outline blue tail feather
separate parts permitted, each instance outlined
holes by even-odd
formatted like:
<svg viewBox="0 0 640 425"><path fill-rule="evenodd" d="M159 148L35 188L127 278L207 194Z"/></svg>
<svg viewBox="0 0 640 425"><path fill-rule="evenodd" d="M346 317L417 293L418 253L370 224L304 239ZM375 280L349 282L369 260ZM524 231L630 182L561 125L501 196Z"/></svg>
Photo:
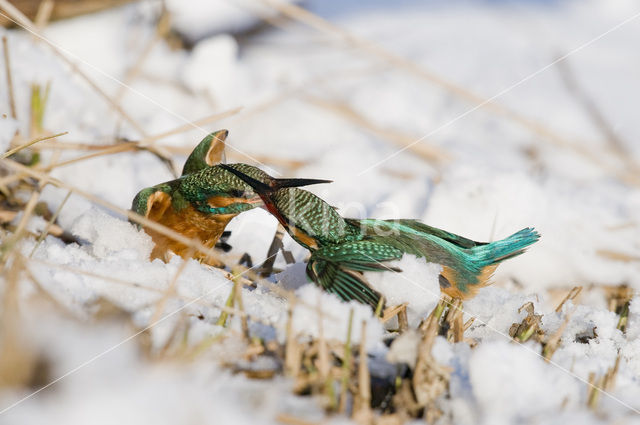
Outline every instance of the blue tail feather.
<svg viewBox="0 0 640 425"><path fill-rule="evenodd" d="M539 240L540 234L532 228L525 228L504 239L487 244L488 245L477 246L470 249L472 256L476 263L480 268L496 264L504 260L514 257L523 253L527 247Z"/></svg>

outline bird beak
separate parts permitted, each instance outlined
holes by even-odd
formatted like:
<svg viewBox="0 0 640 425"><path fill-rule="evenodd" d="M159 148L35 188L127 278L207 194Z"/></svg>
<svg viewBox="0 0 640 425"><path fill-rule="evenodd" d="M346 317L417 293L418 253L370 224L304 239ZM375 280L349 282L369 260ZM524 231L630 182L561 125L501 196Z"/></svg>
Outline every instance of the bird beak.
<svg viewBox="0 0 640 425"><path fill-rule="evenodd" d="M266 195L273 191L270 186L247 175L225 164L219 164L220 167L231 173L235 175L247 184L257 193L261 195Z"/></svg>
<svg viewBox="0 0 640 425"><path fill-rule="evenodd" d="M277 179L271 178L268 183L264 183L253 178L225 164L220 164L221 167L235 175L251 187L257 193L262 196L267 196L280 189L290 187L298 187L323 183L330 183L330 180L294 178L288 179Z"/></svg>

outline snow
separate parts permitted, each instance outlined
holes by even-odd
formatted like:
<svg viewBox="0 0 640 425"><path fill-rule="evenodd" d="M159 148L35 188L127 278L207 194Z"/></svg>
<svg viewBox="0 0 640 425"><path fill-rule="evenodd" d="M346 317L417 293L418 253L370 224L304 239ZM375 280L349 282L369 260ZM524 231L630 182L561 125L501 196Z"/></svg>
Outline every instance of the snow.
<svg viewBox="0 0 640 425"><path fill-rule="evenodd" d="M599 37L640 11L635 1L485 1L375 2L309 1L305 5L337 25L486 98L504 92L495 101L544 126L557 137L533 132L487 107L479 109L407 69L367 54L362 49L294 22L283 21L283 28L262 27L254 12L266 12L263 2L166 1L173 28L187 38L189 49L175 49L162 39L154 43L134 79L127 73L154 37L158 5L144 2L48 25L42 33L62 48L146 133L141 134L44 45L22 31L1 29L9 41L18 120L11 119L5 99L0 120L0 151L5 152L17 129L29 141L30 84L51 85L44 126L50 133L70 132L59 141L102 145L158 134L228 108L243 106L240 114L154 142L182 150L175 163L210 130L229 128L229 161L246 161L240 151L285 175L334 179L333 183L308 188L349 217L414 218L479 241L497 240L532 225L543 237L523 255L505 262L496 272L493 284L464 304L464 321L476 318L460 344L437 337L432 351L435 361L452 369L448 396L435 401L450 423L634 424L640 404L640 233L637 220L640 190L617 177L626 167L582 105L564 84L558 66L545 67L561 55L570 53L565 62L577 83L599 109L633 161L640 161L637 121L640 59L636 53L640 27L635 19ZM250 363L240 320L232 316L224 328L217 323L233 285L228 272L174 256L168 263L148 260L152 240L123 217L73 193L56 222L80 241L68 245L49 235L36 250L20 280L20 323L25 359L42 356L49 368L45 383L78 369L37 395L3 411L32 391L27 387L0 388L0 423L277 423L276 416L283 413L312 422L353 423L342 415L327 418L316 398L294 396L290 379L251 380L223 365L278 368L274 359L263 355ZM383 342L392 336L365 305L343 302L307 281L304 261L309 254L285 234L284 245L296 257L293 265L278 257L274 268L284 270L255 288L241 288L251 338L284 342L290 304L270 283L294 294L293 335L302 342L322 335L331 342L345 342L350 312L354 313L351 342L359 344L364 321L368 354L392 363L415 364L420 336L412 330L395 339L389 349ZM173 179L168 169L150 153L142 151L107 155L53 169L52 176L126 209L139 189ZM412 329L433 309L438 299L440 266L407 255L395 264L403 273L366 273L391 306L405 302ZM263 263L278 223L266 211L255 209L232 220L229 259L249 253L255 266ZM518 309L531 301L547 336L567 324L551 362L544 362L538 342L519 344L509 339L509 329L528 314ZM633 292L625 334L618 329L619 316L609 310L604 288L627 284ZM615 384L599 397L597 413L587 408L589 374L601 378L621 358ZM426 161L409 150L398 153L398 140L418 141L447 154L441 162ZM68 192L47 184L40 197L54 212ZM42 151L42 164L75 158L91 150ZM579 284L583 293L555 313L558 298ZM28 258L36 240L27 236L18 249ZM95 316L107 303L119 312L103 320ZM34 216L27 229L41 231L47 220ZM280 159L302 162L298 167L285 167ZM3 65L0 71L3 99L6 79ZM176 329L184 329L184 338L176 343Z"/></svg>
<svg viewBox="0 0 640 425"><path fill-rule="evenodd" d="M557 410L566 403L568 408L572 408L578 403L581 387L579 383L559 369L547 367L543 359L530 355L524 347L503 341L487 342L474 350L469 362L469 376L474 396L480 409L483 424L506 424L516 422L525 418L543 417Z"/></svg>
<svg viewBox="0 0 640 425"><path fill-rule="evenodd" d="M238 2L230 2L223 0L170 0L166 2L167 9L172 17L172 25L174 29L184 35L188 40L197 41L209 35L224 32L244 32L260 24L261 16L273 18L277 15L272 9L265 7L259 3L255 3L242 1ZM295 0L288 3L297 3Z"/></svg>
<svg viewBox="0 0 640 425"><path fill-rule="evenodd" d="M238 46L233 37L225 34L211 37L201 41L195 47L182 72L182 83L194 92L205 91L213 100L216 104L224 106L225 100L233 97L237 91L236 82L240 79L237 75L240 70L237 64Z"/></svg>
<svg viewBox="0 0 640 425"><path fill-rule="evenodd" d="M411 255L404 255L401 260L389 263L388 266L400 269L402 273L387 273L367 272L365 276L371 286L385 296L386 303L391 306L407 303L407 312L409 324L414 327L433 310L439 299L440 293L438 278L441 271L441 266L433 263L426 263L424 259L419 259Z"/></svg>

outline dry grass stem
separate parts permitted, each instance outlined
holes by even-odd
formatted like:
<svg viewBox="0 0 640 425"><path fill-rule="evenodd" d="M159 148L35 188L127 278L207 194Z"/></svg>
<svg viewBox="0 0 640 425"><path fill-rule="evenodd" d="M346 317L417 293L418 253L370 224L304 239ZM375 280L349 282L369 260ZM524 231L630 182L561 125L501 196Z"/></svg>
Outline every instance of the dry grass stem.
<svg viewBox="0 0 640 425"><path fill-rule="evenodd" d="M52 15L55 4L55 0L42 0L38 6L37 12L34 19L34 23L36 27L40 30L44 29L50 20Z"/></svg>
<svg viewBox="0 0 640 425"><path fill-rule="evenodd" d="M542 353L543 358L547 361L549 361L557 349L558 349L560 340L568 324L573 313L572 311L566 315L563 322L553 335L544 343L544 347Z"/></svg>
<svg viewBox="0 0 640 425"><path fill-rule="evenodd" d="M431 420L438 416L438 410L434 404L435 400L448 389L449 376L451 372L449 368L439 365L432 355L432 350L435 339L438 334L439 323L446 306L451 304L448 301L442 300L436 306L430 315L420 326L421 338L418 348L418 356L412 380L411 385L415 399L415 404L409 407L412 414L416 414L423 408L425 419Z"/></svg>
<svg viewBox="0 0 640 425"><path fill-rule="evenodd" d="M23 13L38 23L38 16L49 14L51 20L59 20L92 13L108 9L132 2L134 0L84 0L80 1L76 0L18 0L13 2L18 4ZM8 27L12 27L12 22L0 16L0 26ZM46 10L42 11L46 6L47 10L51 6L51 13ZM44 20L44 16L39 19ZM46 19L46 23L50 19Z"/></svg>
<svg viewBox="0 0 640 425"><path fill-rule="evenodd" d="M373 423L373 413L371 409L371 382L367 356L366 343L366 328L367 322L363 320L362 323L358 360L358 391L356 399L355 397L354 409L352 417L359 425L369 425Z"/></svg>
<svg viewBox="0 0 640 425"><path fill-rule="evenodd" d="M29 256L31 258L45 238L50 232L54 223L59 215L64 206L70 197L73 192L69 191L65 197L50 219L47 223L44 230L38 238Z"/></svg>
<svg viewBox="0 0 640 425"><path fill-rule="evenodd" d="M317 366L320 378L324 383L328 378L331 366L329 360L329 352L327 342L324 335L324 329L322 305L322 297L319 293L317 303L318 331L318 359Z"/></svg>
<svg viewBox="0 0 640 425"><path fill-rule="evenodd" d="M186 268L189 262L188 260L183 260L178 269L174 275L162 297L158 301L150 322L155 323L159 321L164 312L167 301L176 294L176 286L179 278ZM194 250L192 247L189 252L188 257L192 257Z"/></svg>
<svg viewBox="0 0 640 425"><path fill-rule="evenodd" d="M293 303L289 303L289 307L287 313L286 335L285 352L285 373L289 376L295 378L299 375L301 369L302 355L302 351L293 330L293 311L294 307Z"/></svg>
<svg viewBox="0 0 640 425"><path fill-rule="evenodd" d="M12 266L6 276L0 312L0 388L9 387L18 387L28 385L33 378L35 372L37 359L34 352L27 347L22 337L23 330L20 322L19 299L19 282L24 266L19 256L15 256Z"/></svg>
<svg viewBox="0 0 640 425"><path fill-rule="evenodd" d="M559 313L562 309L563 305L569 300L574 300L581 292L583 288L582 286L575 286L577 287L573 287L565 297L559 304L556 308L555 311Z"/></svg>
<svg viewBox="0 0 640 425"><path fill-rule="evenodd" d="M585 89L580 84L567 60L557 62L557 69L567 89L574 97L584 110L594 124L600 131L611 150L627 168L630 173L637 174L640 172L640 168L626 145L608 121L594 100L590 98Z"/></svg>
<svg viewBox="0 0 640 425"><path fill-rule="evenodd" d="M320 422L311 421L292 416L292 415L282 413L277 415L275 419L280 423L284 425L321 425Z"/></svg>
<svg viewBox="0 0 640 425"><path fill-rule="evenodd" d="M446 151L433 145L427 144L424 140L419 143L414 143L419 137L407 134L399 130L391 129L382 127L367 118L358 112L346 103L337 101L332 101L315 97L308 97L304 98L313 105L320 107L337 115L349 122L370 132L380 138L386 140L399 147L405 148L427 161L437 164L449 160L450 156Z"/></svg>
<svg viewBox="0 0 640 425"><path fill-rule="evenodd" d="M521 313L523 310L527 312L527 316L519 323L513 323L509 331L509 335L521 343L527 342L530 338L535 336L535 340L540 341L544 333L541 329L541 321L543 316L535 313L533 302L527 302L518 309L518 313Z"/></svg>
<svg viewBox="0 0 640 425"><path fill-rule="evenodd" d="M120 106L118 102L109 95L103 90L84 72L80 68L77 63L72 60L57 46L41 35L38 28L34 25L32 21L7 0L0 0L0 6L14 22L33 34L39 39L44 41L52 50L55 54L61 58L71 69L75 73L79 76L99 95L126 121L141 135L146 135L141 126Z"/></svg>
<svg viewBox="0 0 640 425"><path fill-rule="evenodd" d="M236 307L242 314L240 315L241 327L243 335L246 341L250 341L250 335L248 322L248 318L246 314L244 314L244 309L242 297L242 284L240 279L241 275L241 271L236 268L231 271L234 275L233 282L234 288L233 292L234 296L234 300Z"/></svg>
<svg viewBox="0 0 640 425"><path fill-rule="evenodd" d="M599 256L613 261L630 262L640 262L640 256L628 254L622 252L605 249L600 249L595 252Z"/></svg>
<svg viewBox="0 0 640 425"><path fill-rule="evenodd" d="M346 411L347 404L348 388L349 381L351 374L351 343L354 311L351 308L349 315L346 341L344 345L344 352L342 362L342 368L339 403L338 412L343 413Z"/></svg>
<svg viewBox="0 0 640 425"><path fill-rule="evenodd" d="M22 150L42 141L48 140L68 134L68 132L63 132L57 134L39 137L23 144L13 148L0 155L0 159L4 159L9 157Z"/></svg>
<svg viewBox="0 0 640 425"><path fill-rule="evenodd" d="M8 93L8 98L11 116L13 119L17 119L17 115L15 103L15 99L11 68L10 56L9 49L8 41L7 37L3 35L2 37L3 51L5 67L5 72L7 81Z"/></svg>
<svg viewBox="0 0 640 425"><path fill-rule="evenodd" d="M242 110L241 106L236 108L230 109L222 112L218 112L172 129L158 134L144 137L137 142L133 142L142 147L146 147L154 143L158 140L171 136L183 133L190 130L196 129L200 129L201 126L207 125L232 116L237 114Z"/></svg>
<svg viewBox="0 0 640 425"><path fill-rule="evenodd" d="M578 145L570 142L542 123L525 117L503 105L498 103L492 98L486 98L452 82L437 74L368 40L359 37L335 25L315 14L297 5L275 0L259 0L263 3L273 8L283 14L332 37L343 40L347 45L353 46L385 62L441 87L461 99L473 105L477 108L482 107L493 113L516 123L534 133L555 144L574 149L574 150L592 161L599 159L595 156L585 155L586 151L580 149Z"/></svg>

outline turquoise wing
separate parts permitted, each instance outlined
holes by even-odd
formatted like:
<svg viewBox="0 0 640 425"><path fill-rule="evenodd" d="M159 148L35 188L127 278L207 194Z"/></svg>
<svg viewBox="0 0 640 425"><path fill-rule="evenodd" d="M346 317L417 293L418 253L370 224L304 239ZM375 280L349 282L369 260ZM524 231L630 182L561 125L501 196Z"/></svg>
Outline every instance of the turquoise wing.
<svg viewBox="0 0 640 425"><path fill-rule="evenodd" d="M377 228L378 234L381 232L388 232L392 234L395 232L409 236L421 237L430 236L434 236L453 244L461 248L472 248L478 246L486 245L486 243L474 241L453 233L427 225L417 220L409 219L385 220L366 219L362 220L349 220L352 224L361 226L366 234L375 234Z"/></svg>
<svg viewBox="0 0 640 425"><path fill-rule="evenodd" d="M345 301L355 300L362 303L368 304L375 310L380 302L381 296L378 292L371 288L362 274L365 271L400 271L383 263L399 259L404 255L402 251L384 244L368 241L356 241L337 245L331 245L320 248L313 253L307 266L307 274L310 279L327 291L335 294Z"/></svg>

